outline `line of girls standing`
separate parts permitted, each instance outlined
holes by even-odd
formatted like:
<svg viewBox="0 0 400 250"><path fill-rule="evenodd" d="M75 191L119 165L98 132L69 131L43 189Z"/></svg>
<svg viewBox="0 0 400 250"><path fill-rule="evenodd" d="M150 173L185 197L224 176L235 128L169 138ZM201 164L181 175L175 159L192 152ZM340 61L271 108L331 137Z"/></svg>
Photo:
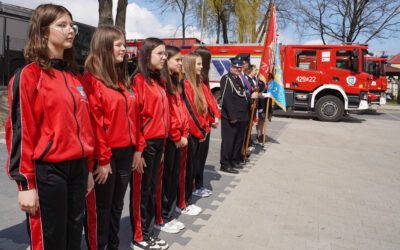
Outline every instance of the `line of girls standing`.
<svg viewBox="0 0 400 250"><path fill-rule="evenodd" d="M183 66L187 79L179 83L178 74L182 62L179 48L166 46L162 40L151 38L145 39L140 46L138 68L132 77L128 77L124 32L113 26L99 26L95 32L90 45L90 53L85 63L86 74L80 76L74 57L73 40L78 31L72 20L72 14L61 5L44 4L37 7L32 15L25 55L28 65L18 70L10 81L8 90L10 111L6 126L6 138L8 154L7 169L9 177L18 183L18 202L21 210L26 212L31 249L80 249L83 224L85 224L86 240L89 249L118 249L119 243L118 235L126 190L130 185L130 219L132 230L131 249L167 249L169 244L155 236L153 230L155 226L166 232L175 232L184 228L184 224L173 218L174 210L183 214L198 215L202 209L192 203L192 194L206 197L212 193L203 187L203 172L209 144L210 126L217 127L220 114L207 82L210 54L205 48L184 56Z"/></svg>

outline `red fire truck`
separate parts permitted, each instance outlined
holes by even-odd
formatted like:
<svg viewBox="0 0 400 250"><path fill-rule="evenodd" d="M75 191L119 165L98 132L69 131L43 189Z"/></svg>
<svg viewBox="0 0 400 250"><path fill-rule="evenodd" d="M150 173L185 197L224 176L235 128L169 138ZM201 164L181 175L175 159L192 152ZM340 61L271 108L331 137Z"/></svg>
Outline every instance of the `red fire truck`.
<svg viewBox="0 0 400 250"><path fill-rule="evenodd" d="M386 75L387 57L367 57L367 69L369 74L373 76L373 78L369 85L369 103L374 104L381 105L386 104L386 100L387 80Z"/></svg>
<svg viewBox="0 0 400 250"><path fill-rule="evenodd" d="M363 110L368 108L368 86L372 78L367 72L366 58L368 45L281 45L280 49L286 96L287 109L291 112L314 113L320 120L329 121L337 121L346 113L353 110ZM211 51L212 57L210 68L210 87L216 99L220 102L220 89L219 82L221 77L229 71L230 63L229 59L240 53L251 53L251 64L260 65L261 56L263 48L262 44L242 44L240 45L194 45L181 47L183 56L201 46L205 46ZM127 43L128 51L138 51L139 43Z"/></svg>
<svg viewBox="0 0 400 250"><path fill-rule="evenodd" d="M368 45L289 45L280 47L281 57L285 88L287 109L294 112L316 113L318 120L329 121L336 121L349 111L356 110L354 111L368 109L368 86L372 78L367 72L366 58Z"/></svg>

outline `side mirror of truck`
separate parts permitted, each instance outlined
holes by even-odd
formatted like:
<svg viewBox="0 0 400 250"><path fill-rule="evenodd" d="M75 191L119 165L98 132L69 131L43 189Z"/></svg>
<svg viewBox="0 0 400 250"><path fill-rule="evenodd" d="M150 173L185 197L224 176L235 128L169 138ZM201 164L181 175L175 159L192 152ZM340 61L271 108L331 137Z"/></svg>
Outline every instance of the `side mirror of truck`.
<svg viewBox="0 0 400 250"><path fill-rule="evenodd" d="M359 73L359 49L354 49L351 54L351 60L352 68L351 66L353 72Z"/></svg>

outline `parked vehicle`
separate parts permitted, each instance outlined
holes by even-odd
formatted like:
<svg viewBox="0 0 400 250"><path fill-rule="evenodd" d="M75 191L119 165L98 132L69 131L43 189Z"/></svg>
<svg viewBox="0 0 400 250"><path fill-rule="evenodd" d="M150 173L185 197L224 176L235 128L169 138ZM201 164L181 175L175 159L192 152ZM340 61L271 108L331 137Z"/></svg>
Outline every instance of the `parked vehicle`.
<svg viewBox="0 0 400 250"><path fill-rule="evenodd" d="M369 91L369 103L372 104L382 105L386 104L386 93L388 82L386 76L387 57L367 57L367 72L374 77L373 78L368 87Z"/></svg>
<svg viewBox="0 0 400 250"><path fill-rule="evenodd" d="M9 80L17 69L25 64L25 60L23 55L25 46L28 39L29 20L34 10L18 6L7 4L0 2L0 86L6 86ZM74 41L74 45L77 53L77 61L82 72L83 69L84 61L89 53L90 43L95 27L77 22L79 32Z"/></svg>

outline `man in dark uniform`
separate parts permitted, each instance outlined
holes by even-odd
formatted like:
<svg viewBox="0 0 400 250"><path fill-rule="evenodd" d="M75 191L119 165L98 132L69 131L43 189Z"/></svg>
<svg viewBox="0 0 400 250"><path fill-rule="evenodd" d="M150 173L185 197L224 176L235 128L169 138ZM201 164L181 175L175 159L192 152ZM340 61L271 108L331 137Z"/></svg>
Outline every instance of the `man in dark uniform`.
<svg viewBox="0 0 400 250"><path fill-rule="evenodd" d="M221 125L221 138L222 136L220 162L221 166L220 170L225 172L237 174L239 169L243 167L235 163L240 162L241 150L243 143L243 132L250 118L249 109L249 103L252 97L256 99L257 95L251 96L249 92L247 92L245 87L239 76L241 72L243 64L243 61L236 57L231 59L230 72L225 75L221 78L220 83L222 94Z"/></svg>

